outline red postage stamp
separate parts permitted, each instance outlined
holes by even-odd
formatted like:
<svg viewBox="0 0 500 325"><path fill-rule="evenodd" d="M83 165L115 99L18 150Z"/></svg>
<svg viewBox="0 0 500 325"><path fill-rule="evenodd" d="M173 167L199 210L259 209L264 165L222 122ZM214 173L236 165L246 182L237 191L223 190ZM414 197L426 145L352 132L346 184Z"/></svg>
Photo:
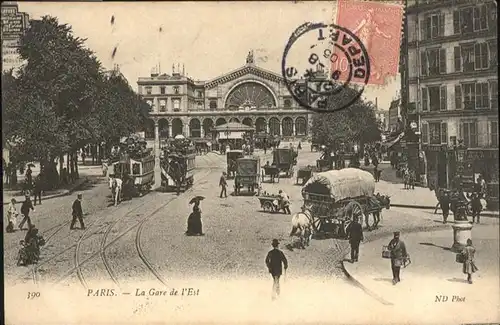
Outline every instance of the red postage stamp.
<svg viewBox="0 0 500 325"><path fill-rule="evenodd" d="M366 1L338 0L337 15L337 20L336 24L346 28L353 32L358 37L365 47L369 55L370 65L370 78L368 84L377 85L384 85L386 77L394 77L398 73L401 39L403 12L402 5L386 3L377 1ZM340 70L347 69L348 62L336 61L332 60L332 70Z"/></svg>

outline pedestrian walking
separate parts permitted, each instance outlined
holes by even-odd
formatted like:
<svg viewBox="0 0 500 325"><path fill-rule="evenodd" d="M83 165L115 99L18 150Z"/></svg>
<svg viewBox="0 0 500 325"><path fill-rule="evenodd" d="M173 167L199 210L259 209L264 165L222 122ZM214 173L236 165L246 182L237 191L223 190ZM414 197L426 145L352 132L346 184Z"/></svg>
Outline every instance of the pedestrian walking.
<svg viewBox="0 0 500 325"><path fill-rule="evenodd" d="M288 262L283 252L278 249L279 243L278 239L272 239L272 245L273 249L267 253L265 262L269 272L273 278L273 288L272 299L275 300L280 294L280 285L279 281L281 276L283 272L283 268L284 266L285 274L288 267Z"/></svg>
<svg viewBox="0 0 500 325"><path fill-rule="evenodd" d="M443 191L441 195L439 200L439 204L441 208L443 217L443 224L445 224L447 223L447 219L449 215L450 205L450 197L448 192L447 191Z"/></svg>
<svg viewBox="0 0 500 325"><path fill-rule="evenodd" d="M480 193L480 198L485 198L487 194L487 184L482 175L479 175L478 180L479 187Z"/></svg>
<svg viewBox="0 0 500 325"><path fill-rule="evenodd" d="M29 195L25 195L25 200L23 203L21 207L21 212L24 217L20 224L19 225L19 229L23 231L23 227L26 222L28 223L28 229L32 228L32 223L29 214L30 214L30 210L35 211L35 210Z"/></svg>
<svg viewBox="0 0 500 325"><path fill-rule="evenodd" d="M462 254L464 262L463 263L463 273L468 275L467 276L467 280L469 284L473 284L472 278L472 274L479 270L478 269L475 264L475 251L476 251L472 244L471 238L467 239L467 243L466 247L462 250L461 254Z"/></svg>
<svg viewBox="0 0 500 325"><path fill-rule="evenodd" d="M195 198L191 200L190 204L194 203L193 210L191 214L189 215L187 223L187 231L184 233L189 236L204 236L204 234L202 228L201 212L200 203L200 198L202 197L195 197Z"/></svg>
<svg viewBox="0 0 500 325"><path fill-rule="evenodd" d="M12 233L14 232L14 228L17 221L18 212L15 205L16 203L16 199L12 198L7 211L8 224L6 228L6 232L8 233Z"/></svg>
<svg viewBox="0 0 500 325"><path fill-rule="evenodd" d="M392 281L394 285L401 281L400 276L400 272L401 266L403 266L408 256L404 242L400 238L400 232L394 232L394 237L389 243L388 248L391 253L391 265L393 277Z"/></svg>
<svg viewBox="0 0 500 325"><path fill-rule="evenodd" d="M279 191L280 201L281 207L286 214L291 214L290 207L290 201L289 197L284 191L280 190Z"/></svg>
<svg viewBox="0 0 500 325"><path fill-rule="evenodd" d="M223 196L222 197L223 193L225 198L227 198L227 187L226 172L223 172L220 178L219 186L221 187L220 198L224 197Z"/></svg>
<svg viewBox="0 0 500 325"><path fill-rule="evenodd" d="M38 198L40 206L42 204L41 201L41 197L43 189L43 184L41 175L40 174L35 178L34 191L34 206L36 206L37 198Z"/></svg>
<svg viewBox="0 0 500 325"><path fill-rule="evenodd" d="M479 193L473 193L471 200L472 218L472 222L473 224L476 220L477 217L477 222L479 225L480 221L480 214L482 210L481 198L481 194Z"/></svg>
<svg viewBox="0 0 500 325"><path fill-rule="evenodd" d="M81 229L85 229L85 227L83 219L83 213L81 204L82 198L82 194L80 193L78 194L77 195L77 199L73 202L72 209L72 221L70 226L70 230L73 230L76 222L78 220L80 224Z"/></svg>
<svg viewBox="0 0 500 325"><path fill-rule="evenodd" d="M33 178L32 180L32 174L31 165L28 165L28 167L25 173L25 179L28 191L32 189Z"/></svg>
<svg viewBox="0 0 500 325"><path fill-rule="evenodd" d="M350 223L346 230L347 236L348 237L351 248L351 263L358 262L359 254L359 248L360 242L364 240L363 232L361 224L358 222L358 218L356 215L353 219L353 222Z"/></svg>

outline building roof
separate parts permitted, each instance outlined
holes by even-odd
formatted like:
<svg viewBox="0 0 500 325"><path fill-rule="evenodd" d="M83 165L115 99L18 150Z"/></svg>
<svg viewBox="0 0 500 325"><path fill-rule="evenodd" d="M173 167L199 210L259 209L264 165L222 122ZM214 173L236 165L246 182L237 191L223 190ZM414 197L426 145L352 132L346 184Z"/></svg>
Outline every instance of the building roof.
<svg viewBox="0 0 500 325"><path fill-rule="evenodd" d="M255 128L236 122L228 122L230 123L223 124L215 127L214 130L217 131L253 131L254 129Z"/></svg>

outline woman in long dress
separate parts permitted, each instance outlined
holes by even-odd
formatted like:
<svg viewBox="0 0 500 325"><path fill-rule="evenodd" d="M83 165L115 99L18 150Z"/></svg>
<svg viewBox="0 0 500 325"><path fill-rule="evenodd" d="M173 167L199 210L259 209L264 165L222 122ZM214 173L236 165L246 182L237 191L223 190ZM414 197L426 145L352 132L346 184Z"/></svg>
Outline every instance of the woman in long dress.
<svg viewBox="0 0 500 325"><path fill-rule="evenodd" d="M463 249L462 254L464 256L463 269L463 273L468 275L467 276L467 280L469 284L472 284L472 274L479 270L478 269L475 264L475 249L472 245L472 241L469 237L469 239L467 239L467 244L465 248Z"/></svg>
<svg viewBox="0 0 500 325"><path fill-rule="evenodd" d="M202 229L201 212L200 205L200 201L195 201L194 204L193 208L193 212L189 215L187 223L187 228L186 235L191 236L196 235L200 235L200 236L204 235Z"/></svg>

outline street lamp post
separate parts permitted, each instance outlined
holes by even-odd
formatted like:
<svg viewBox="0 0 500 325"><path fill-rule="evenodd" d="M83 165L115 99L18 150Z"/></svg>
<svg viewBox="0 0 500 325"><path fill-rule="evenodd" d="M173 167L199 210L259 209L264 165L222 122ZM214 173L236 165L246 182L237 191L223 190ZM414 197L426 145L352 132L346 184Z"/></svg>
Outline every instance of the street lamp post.
<svg viewBox="0 0 500 325"><path fill-rule="evenodd" d="M457 192L458 196L454 213L454 219L455 223L452 225L454 237L454 242L451 249L455 252L460 252L466 245L467 239L472 239L471 231L473 226L468 222L466 212L466 205L467 203L463 191L463 176L465 160L467 149L462 140L458 140L458 145L454 145L456 164L456 172L454 188Z"/></svg>

